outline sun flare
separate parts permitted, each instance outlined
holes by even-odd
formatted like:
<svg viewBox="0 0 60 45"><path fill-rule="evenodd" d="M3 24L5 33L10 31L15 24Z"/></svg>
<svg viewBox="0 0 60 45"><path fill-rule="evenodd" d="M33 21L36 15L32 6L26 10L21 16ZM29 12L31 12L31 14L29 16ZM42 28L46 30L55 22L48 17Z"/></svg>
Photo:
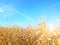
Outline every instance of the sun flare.
<svg viewBox="0 0 60 45"><path fill-rule="evenodd" d="M55 30L55 26L51 24L49 26L48 24L49 31L52 32Z"/></svg>

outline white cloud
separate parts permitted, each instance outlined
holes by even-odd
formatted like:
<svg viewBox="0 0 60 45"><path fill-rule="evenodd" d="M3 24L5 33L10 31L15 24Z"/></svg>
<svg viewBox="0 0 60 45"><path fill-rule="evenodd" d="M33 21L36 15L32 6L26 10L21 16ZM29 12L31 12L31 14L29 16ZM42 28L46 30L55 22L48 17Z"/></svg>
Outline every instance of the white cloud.
<svg viewBox="0 0 60 45"><path fill-rule="evenodd" d="M3 8L4 12L4 16L9 16L14 14L15 13L16 13L25 17L29 20L33 22L34 21L31 17L26 15L26 14L14 9L9 6L4 4L4 3L1 2L2 5L4 5ZM1 12L3 12L2 10Z"/></svg>
<svg viewBox="0 0 60 45"><path fill-rule="evenodd" d="M49 5L48 8L50 8L54 7L59 4L60 4L59 2L56 2L56 3Z"/></svg>
<svg viewBox="0 0 60 45"><path fill-rule="evenodd" d="M3 13L4 12L2 7L1 9L0 7L0 13Z"/></svg>

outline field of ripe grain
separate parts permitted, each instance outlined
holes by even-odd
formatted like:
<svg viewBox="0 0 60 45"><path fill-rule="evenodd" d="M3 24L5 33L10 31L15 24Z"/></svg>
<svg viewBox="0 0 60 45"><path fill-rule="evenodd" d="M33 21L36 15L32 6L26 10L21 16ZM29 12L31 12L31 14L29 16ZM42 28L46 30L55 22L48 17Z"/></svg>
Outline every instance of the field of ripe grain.
<svg viewBox="0 0 60 45"><path fill-rule="evenodd" d="M59 27L55 27L57 28L52 32L50 32L48 27L44 24L39 24L35 27L31 26L24 27L12 26L8 27L0 26L0 45L60 45L60 28Z"/></svg>

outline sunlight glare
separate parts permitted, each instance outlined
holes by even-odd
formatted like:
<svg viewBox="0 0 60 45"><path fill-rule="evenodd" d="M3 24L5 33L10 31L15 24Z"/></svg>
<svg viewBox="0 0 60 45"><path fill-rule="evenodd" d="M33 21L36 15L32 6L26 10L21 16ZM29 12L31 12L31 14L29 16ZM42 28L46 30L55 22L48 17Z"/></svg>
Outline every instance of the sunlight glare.
<svg viewBox="0 0 60 45"><path fill-rule="evenodd" d="M49 24L51 25L48 25L49 31L52 32L55 30L55 26L53 24Z"/></svg>

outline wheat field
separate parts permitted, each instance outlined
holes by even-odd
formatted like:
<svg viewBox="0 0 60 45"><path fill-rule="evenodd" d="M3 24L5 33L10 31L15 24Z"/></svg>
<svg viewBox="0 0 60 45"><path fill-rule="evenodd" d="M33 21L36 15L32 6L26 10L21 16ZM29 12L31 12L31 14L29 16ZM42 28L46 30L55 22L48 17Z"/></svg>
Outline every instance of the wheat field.
<svg viewBox="0 0 60 45"><path fill-rule="evenodd" d="M0 45L60 45L60 27L56 27L54 31L52 32L50 32L48 27L44 24L39 24L35 27L31 26L23 27L16 26L16 25L8 27L10 26L3 27L5 26L0 26Z"/></svg>

